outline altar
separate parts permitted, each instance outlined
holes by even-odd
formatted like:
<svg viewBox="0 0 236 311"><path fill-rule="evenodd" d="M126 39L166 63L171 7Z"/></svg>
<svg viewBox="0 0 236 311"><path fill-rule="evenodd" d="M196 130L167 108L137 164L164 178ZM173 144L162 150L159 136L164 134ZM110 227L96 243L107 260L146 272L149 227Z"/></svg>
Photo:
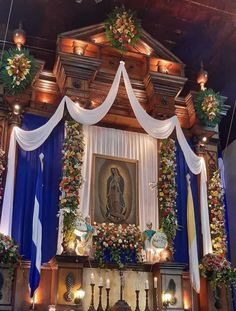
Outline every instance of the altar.
<svg viewBox="0 0 236 311"><path fill-rule="evenodd" d="M223 195L221 191L217 160L217 126L209 121L207 125L201 122L196 105L197 92L182 92L187 81L184 65L179 58L143 30L133 45L126 43L121 53L108 40L103 23L59 34L57 42L57 56L52 73L47 71L38 60L37 74L29 87L22 94L1 94L4 102L10 108L10 118L4 106L0 106L1 146L8 154L8 168L2 175L6 180L0 229L4 236L12 236L5 240L19 250L21 257L21 265L17 256L13 262L15 274L10 285L6 286L6 273L0 272L0 292L8 293L8 301L1 304L0 294L0 310L99 311L140 311L173 310L177 311L196 310L215 310L217 297L215 293L220 283L211 289L207 273L207 260L209 256L227 268L227 275L234 278L234 273L225 257L227 251L224 222ZM230 310L224 289L222 299L223 310ZM220 223L220 234L212 226L217 216ZM40 231L40 260L36 248ZM34 262L38 278L36 284L32 267ZM220 113L225 113L224 98L219 96L223 107ZM200 277L199 265L202 261L202 273ZM206 81L201 81L204 88Z"/></svg>

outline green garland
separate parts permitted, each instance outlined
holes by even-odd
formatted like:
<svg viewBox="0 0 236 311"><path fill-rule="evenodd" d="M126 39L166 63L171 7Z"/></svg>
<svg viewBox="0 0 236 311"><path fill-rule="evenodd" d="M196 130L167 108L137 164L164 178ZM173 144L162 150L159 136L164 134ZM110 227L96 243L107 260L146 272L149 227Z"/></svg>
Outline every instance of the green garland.
<svg viewBox="0 0 236 311"><path fill-rule="evenodd" d="M121 8L117 7L108 15L108 19L104 22L105 32L107 38L113 47L117 49L122 52L126 51L128 45L132 46L140 39L141 33L141 23L137 18L135 13L130 10L126 10L123 6Z"/></svg>
<svg viewBox="0 0 236 311"><path fill-rule="evenodd" d="M201 91L196 95L195 102L196 111L198 119L205 125L208 126L212 126L212 127L218 124L220 120L220 113L222 108L223 100L221 96L217 93L216 93L211 89L207 89L203 91Z"/></svg>
<svg viewBox="0 0 236 311"><path fill-rule="evenodd" d="M24 91L30 84L34 78L37 70L36 65L35 59L30 55L28 50L24 48L20 50L18 49L10 49L4 52L3 56L3 60L1 64L0 75L1 80L7 92L12 95L18 94Z"/></svg>
<svg viewBox="0 0 236 311"><path fill-rule="evenodd" d="M83 218L79 208L80 200L79 195L79 191L83 183L82 171L82 167L84 150L84 137L82 127L82 125L74 121L66 121L65 125L66 131L66 136L64 141L63 150L63 159L62 157L63 165L62 170L64 174L60 183L60 189L62 193L60 197L60 209L59 214L63 214L63 227L62 231L63 235L63 245L64 253L69 252L70 247L69 243L74 240L74 231L75 223L78 218Z"/></svg>
<svg viewBox="0 0 236 311"><path fill-rule="evenodd" d="M158 190L159 205L160 215L160 230L166 234L168 242L168 246L173 255L174 249L174 240L178 228L177 217L176 203L177 193L175 176L176 174L176 150L175 141L171 139L165 139L161 141L159 154L160 158L160 166L159 171L160 176L158 182L149 184L153 188L157 188Z"/></svg>
<svg viewBox="0 0 236 311"><path fill-rule="evenodd" d="M225 256L227 252L227 239L225 227L224 204L224 191L221 182L219 170L213 173L213 176L209 182L208 189L208 203L210 211L210 215L211 225L210 223L212 242L213 252L221 256Z"/></svg>

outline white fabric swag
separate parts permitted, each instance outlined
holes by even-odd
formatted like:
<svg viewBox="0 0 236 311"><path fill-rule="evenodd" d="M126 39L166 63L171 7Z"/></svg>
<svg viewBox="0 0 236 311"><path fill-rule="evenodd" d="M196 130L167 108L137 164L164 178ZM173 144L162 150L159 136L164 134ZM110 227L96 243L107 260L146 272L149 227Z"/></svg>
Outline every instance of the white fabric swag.
<svg viewBox="0 0 236 311"><path fill-rule="evenodd" d="M139 103L134 93L123 61L120 64L109 92L104 102L98 107L92 110L87 110L82 108L77 105L69 98L65 95L54 114L46 124L33 131L25 131L15 126L11 136L8 157L8 168L0 228L0 231L5 234L11 235L14 190L15 170L15 163L16 141L18 142L21 148L27 151L32 151L39 147L48 137L54 128L62 118L64 110L66 104L68 110L72 118L76 121L86 125L96 124L107 114L115 99L119 88L121 75L122 73L127 93L133 110L138 121L149 135L155 138L162 139L168 138L175 128L176 130L177 138L182 150L188 166L192 173L197 174L201 174L200 183L201 220L203 240L203 253L206 254L212 252L212 247L209 222L209 218L207 194L207 179L205 163L204 159L196 155L190 148L180 126L177 116L164 120L157 120L148 115Z"/></svg>

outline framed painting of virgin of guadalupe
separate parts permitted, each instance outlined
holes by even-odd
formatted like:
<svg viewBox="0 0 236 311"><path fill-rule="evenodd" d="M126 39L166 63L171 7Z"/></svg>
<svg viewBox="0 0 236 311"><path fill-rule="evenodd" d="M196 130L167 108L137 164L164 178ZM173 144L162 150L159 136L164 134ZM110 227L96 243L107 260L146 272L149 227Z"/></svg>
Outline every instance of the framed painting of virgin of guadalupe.
<svg viewBox="0 0 236 311"><path fill-rule="evenodd" d="M91 204L90 208L91 212L92 220L98 223L102 223L104 222L120 224L125 223L138 225L138 161L124 158L120 158L96 154L94 154L93 157L92 183L91 192Z"/></svg>

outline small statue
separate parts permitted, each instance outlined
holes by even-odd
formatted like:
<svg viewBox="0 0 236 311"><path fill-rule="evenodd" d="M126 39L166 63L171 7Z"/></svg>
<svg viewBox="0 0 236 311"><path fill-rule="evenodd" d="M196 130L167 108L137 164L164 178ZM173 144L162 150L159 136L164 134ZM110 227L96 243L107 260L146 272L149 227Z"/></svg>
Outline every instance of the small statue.
<svg viewBox="0 0 236 311"><path fill-rule="evenodd" d="M146 251L151 248L152 248L151 244L151 240L153 236L156 232L157 231L152 230L152 221L151 223L150 221L146 223L147 228L143 233L144 244L144 248Z"/></svg>
<svg viewBox="0 0 236 311"><path fill-rule="evenodd" d="M95 230L93 226L91 225L91 221L90 216L87 216L83 221L79 216L75 226L74 232L76 236L76 245L75 250L78 256L91 256L92 252L93 240L93 235L95 234Z"/></svg>

